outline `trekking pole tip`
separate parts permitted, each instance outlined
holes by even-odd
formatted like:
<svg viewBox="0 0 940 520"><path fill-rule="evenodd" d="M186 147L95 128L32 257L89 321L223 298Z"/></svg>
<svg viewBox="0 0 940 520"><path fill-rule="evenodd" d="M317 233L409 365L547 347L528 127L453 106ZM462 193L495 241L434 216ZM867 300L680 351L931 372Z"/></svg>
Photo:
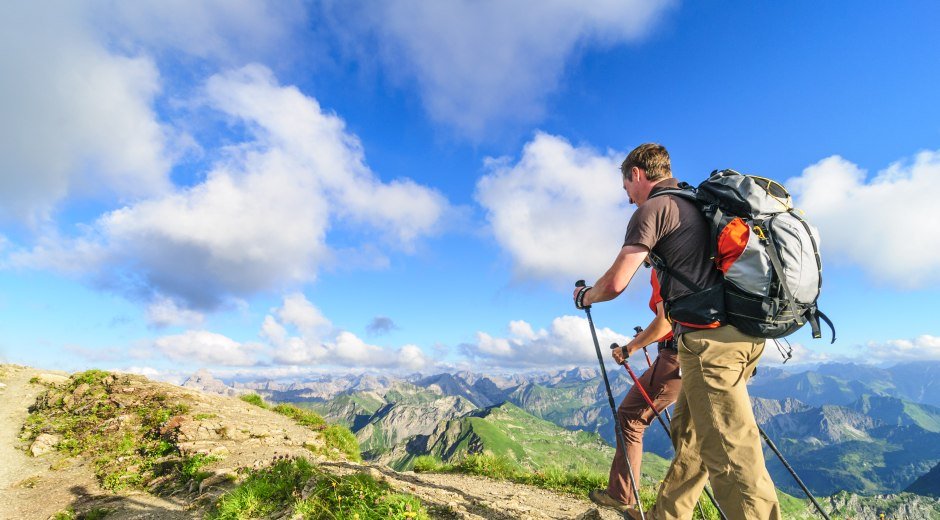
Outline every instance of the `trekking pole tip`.
<svg viewBox="0 0 940 520"><path fill-rule="evenodd" d="M585 280L581 279L582 280L577 280L575 283L575 287L583 287L586 285Z"/></svg>

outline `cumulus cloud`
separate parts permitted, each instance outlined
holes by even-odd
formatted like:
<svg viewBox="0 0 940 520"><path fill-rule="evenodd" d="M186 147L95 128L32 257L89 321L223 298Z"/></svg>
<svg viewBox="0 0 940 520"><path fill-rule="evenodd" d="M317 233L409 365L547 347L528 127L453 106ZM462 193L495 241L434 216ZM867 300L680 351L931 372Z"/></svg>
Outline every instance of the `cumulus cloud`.
<svg viewBox="0 0 940 520"><path fill-rule="evenodd" d="M484 332L478 332L476 342L460 345L461 352L474 363L495 367L556 367L596 363L596 353L586 318L571 316L563 316L553 319L549 328L536 330L528 323L520 320L510 322L507 337L496 337ZM630 339L608 328L601 328L596 330L600 346L606 362L609 358L608 347L613 342L623 345Z"/></svg>
<svg viewBox="0 0 940 520"><path fill-rule="evenodd" d="M480 137L491 123L498 121L530 121L541 116L546 97L557 89L566 64L583 48L610 46L639 39L654 28L657 20L674 2L670 0L605 2L579 2L575 0L558 0L538 3L537 7L525 2L459 0L440 2L406 0L391 2L327 2L327 19L335 20L334 28L363 56L380 55L389 73L416 82L430 116L474 137ZM371 47L362 42L374 42Z"/></svg>
<svg viewBox="0 0 940 520"><path fill-rule="evenodd" d="M171 188L169 169L190 140L158 116L154 106L166 88L157 63L170 50L176 59L187 56L224 62L266 55L276 49L281 56L285 42L306 20L303 6L296 2L259 2L246 0L194 2L145 0L132 2L108 1L55 1L39 3L20 2L6 6L0 24L0 44L5 50L0 56L0 218L19 220L35 228L52 220L57 205L67 197L92 198L97 201L132 200L163 193Z"/></svg>
<svg viewBox="0 0 940 520"><path fill-rule="evenodd" d="M897 339L884 342L871 342L866 345L867 359L886 362L923 361L940 360L940 337L924 334L912 339Z"/></svg>
<svg viewBox="0 0 940 520"><path fill-rule="evenodd" d="M285 297L283 305L265 318L261 335L271 345L271 356L275 363L286 365L308 365L323 364L355 368L400 368L410 370L418 370L430 366L431 362L419 347L410 344L394 349L369 344L350 332L336 329L301 293Z"/></svg>
<svg viewBox="0 0 940 520"><path fill-rule="evenodd" d="M808 219L819 228L824 262L849 262L860 266L874 278L908 288L940 282L940 215L935 211L933 194L940 189L940 151L925 151L916 155L912 161L900 161L892 164L869 179L865 170L839 156L828 157L805 169L801 176L789 180L786 184L792 191L797 207L805 211ZM898 232L901 221L907 231Z"/></svg>
<svg viewBox="0 0 940 520"><path fill-rule="evenodd" d="M332 222L341 219L346 226L366 231L374 231L383 245L408 251L420 237L434 233L449 207L443 196L406 178L383 182L367 167L359 140L345 130L344 122L293 87L279 85L268 68L254 65L209 78L204 91L208 105L247 127L250 139L229 149L227 157L215 164L204 182L115 210L100 217L83 237L73 241L45 240L29 254L14 255L18 264L97 272L100 284L151 297L163 295L186 308L214 309L229 298L311 281L320 267L334 258L325 238Z"/></svg>
<svg viewBox="0 0 940 520"><path fill-rule="evenodd" d="M610 265L622 246L624 233L632 210L622 188L619 166L625 154L612 151L601 153L586 147L577 147L560 137L540 133L523 148L522 156L516 164L505 158L488 161L488 172L477 184L476 198L486 211L487 218L497 242L512 256L516 277L570 282L579 277L602 274Z"/></svg>
<svg viewBox="0 0 940 520"><path fill-rule="evenodd" d="M187 363L239 366L249 366L258 363L257 352L260 346L239 343L223 335L203 330L191 330L181 334L161 337L154 341L154 349L173 361Z"/></svg>

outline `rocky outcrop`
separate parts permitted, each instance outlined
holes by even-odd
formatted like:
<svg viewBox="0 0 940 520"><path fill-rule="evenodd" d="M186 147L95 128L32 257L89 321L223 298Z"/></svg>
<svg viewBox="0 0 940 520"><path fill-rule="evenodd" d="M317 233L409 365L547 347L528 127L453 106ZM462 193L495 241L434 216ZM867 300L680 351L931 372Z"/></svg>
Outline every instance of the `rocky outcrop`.
<svg viewBox="0 0 940 520"><path fill-rule="evenodd" d="M934 520L940 517L940 500L906 493L891 495L862 496L843 492L832 496L823 501L823 507L845 518L881 518L881 513L887 519L922 520Z"/></svg>
<svg viewBox="0 0 940 520"><path fill-rule="evenodd" d="M406 438L432 433L439 423L458 417L470 412L476 408L472 403L460 397L444 397L430 402L418 403L401 402L388 404L375 413L368 424L356 432L361 448L367 455L377 456L390 450Z"/></svg>
<svg viewBox="0 0 940 520"><path fill-rule="evenodd" d="M215 377L207 370L201 369L187 379L182 385L185 388L189 388L206 393L227 396L234 396L245 392L228 386L223 382Z"/></svg>
<svg viewBox="0 0 940 520"><path fill-rule="evenodd" d="M751 400L753 413L758 424L764 424L774 417L779 415L805 411L811 408L810 406L796 399L790 398L781 400L752 397Z"/></svg>

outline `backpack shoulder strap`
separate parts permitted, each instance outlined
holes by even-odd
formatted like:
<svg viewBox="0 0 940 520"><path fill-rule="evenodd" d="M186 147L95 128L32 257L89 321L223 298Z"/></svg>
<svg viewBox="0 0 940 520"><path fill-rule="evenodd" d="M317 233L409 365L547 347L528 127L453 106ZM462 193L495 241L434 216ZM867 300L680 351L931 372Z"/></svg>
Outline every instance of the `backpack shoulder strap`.
<svg viewBox="0 0 940 520"><path fill-rule="evenodd" d="M683 275L669 268L661 257L650 251L648 254L649 263L664 276L664 280L668 277L673 277L688 288L696 292L702 291L703 289Z"/></svg>
<svg viewBox="0 0 940 520"><path fill-rule="evenodd" d="M705 204L698 198L696 189L687 183L680 182L678 188L669 188L660 190L650 196L649 199L663 195L675 195L690 201L700 207L707 220L710 222L711 241L710 242L711 247L710 258L713 262L717 257L718 253L717 244L718 233L724 214L718 205L713 203Z"/></svg>
<svg viewBox="0 0 940 520"><path fill-rule="evenodd" d="M686 182L680 182L677 188L665 188L657 190L656 193L651 194L648 198L651 199L663 195L675 195L680 197L697 203L699 202L694 188Z"/></svg>

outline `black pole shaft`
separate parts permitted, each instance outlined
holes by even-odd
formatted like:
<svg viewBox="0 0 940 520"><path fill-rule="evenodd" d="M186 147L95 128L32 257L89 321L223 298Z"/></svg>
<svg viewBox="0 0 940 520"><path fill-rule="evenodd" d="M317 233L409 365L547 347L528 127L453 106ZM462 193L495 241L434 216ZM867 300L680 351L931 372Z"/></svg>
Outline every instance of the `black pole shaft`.
<svg viewBox="0 0 940 520"><path fill-rule="evenodd" d="M785 459L782 454L762 428L758 424L757 427L760 434L769 448L773 451L792 476L799 486L811 501L822 517L827 520L831 520L827 513L823 509L816 499L808 489L792 467Z"/></svg>
<svg viewBox="0 0 940 520"><path fill-rule="evenodd" d="M638 484L634 475L633 469L626 452L626 446L612 393L595 329L589 307L585 307L584 310L589 324L592 337L595 347L600 369L607 392L610 408L613 416L616 433L627 468L631 484L636 500L638 509L642 520L646 520L639 492Z"/></svg>

